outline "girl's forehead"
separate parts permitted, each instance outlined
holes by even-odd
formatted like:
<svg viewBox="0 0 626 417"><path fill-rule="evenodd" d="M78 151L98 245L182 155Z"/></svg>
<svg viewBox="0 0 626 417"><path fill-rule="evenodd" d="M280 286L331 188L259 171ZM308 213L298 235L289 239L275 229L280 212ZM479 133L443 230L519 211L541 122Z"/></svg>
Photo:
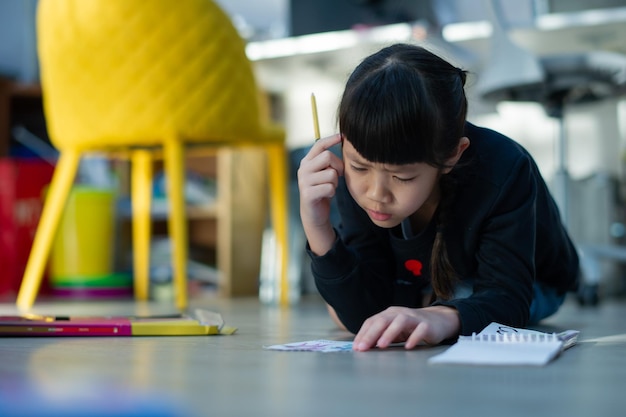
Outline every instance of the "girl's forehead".
<svg viewBox="0 0 626 417"><path fill-rule="evenodd" d="M344 158L362 164L382 169L391 172L403 172L419 170L431 166L423 162L404 164L391 164L371 161L361 155L348 140L344 138L342 147L344 155Z"/></svg>

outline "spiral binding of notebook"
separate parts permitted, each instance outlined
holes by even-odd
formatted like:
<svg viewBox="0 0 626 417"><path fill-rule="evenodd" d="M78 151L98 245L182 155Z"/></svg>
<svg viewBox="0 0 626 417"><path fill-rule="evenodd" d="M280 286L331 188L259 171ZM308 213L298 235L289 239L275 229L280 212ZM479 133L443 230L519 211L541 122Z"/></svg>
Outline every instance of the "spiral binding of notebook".
<svg viewBox="0 0 626 417"><path fill-rule="evenodd" d="M496 323L492 323L478 334L474 333L470 336L460 336L458 341L444 352L430 358L429 363L438 364L498 365L528 365L541 366L546 364L555 358L563 351L576 343L579 333L576 329L558 333L545 333L532 330L514 328Z"/></svg>
<svg viewBox="0 0 626 417"><path fill-rule="evenodd" d="M473 333L472 336L460 336L460 339L469 340L473 342L487 342L494 343L492 342L511 343L526 343L549 342L560 341L556 333L535 334L523 333L487 334L481 334Z"/></svg>

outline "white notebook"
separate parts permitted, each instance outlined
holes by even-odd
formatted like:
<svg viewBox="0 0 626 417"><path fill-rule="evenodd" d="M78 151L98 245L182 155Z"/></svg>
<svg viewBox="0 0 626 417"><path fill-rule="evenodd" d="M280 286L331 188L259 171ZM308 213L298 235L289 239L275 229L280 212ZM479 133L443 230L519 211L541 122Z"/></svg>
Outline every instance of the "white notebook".
<svg viewBox="0 0 626 417"><path fill-rule="evenodd" d="M579 331L571 330L559 333L547 333L526 329L515 328L497 323L492 323L479 333L471 336L460 336L458 341L444 352L430 358L428 363L437 364L499 365L528 365L541 366L547 364L564 350L572 346L576 343Z"/></svg>

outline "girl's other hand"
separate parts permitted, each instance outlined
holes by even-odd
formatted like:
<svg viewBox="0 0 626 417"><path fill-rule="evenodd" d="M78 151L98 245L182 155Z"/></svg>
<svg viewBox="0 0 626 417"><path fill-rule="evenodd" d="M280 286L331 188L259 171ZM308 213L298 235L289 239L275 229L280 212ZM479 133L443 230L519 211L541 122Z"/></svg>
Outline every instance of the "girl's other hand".
<svg viewBox="0 0 626 417"><path fill-rule="evenodd" d="M312 251L318 255L324 254L331 248L335 238L334 231L330 222L330 201L335 194L338 183L339 177L343 175L343 161L329 149L341 141L340 133L330 136L317 140L305 157L301 161L297 174L300 197L300 214L303 227Z"/></svg>
<svg viewBox="0 0 626 417"><path fill-rule="evenodd" d="M436 345L449 338L457 336L460 330L460 322L457 310L443 306L433 306L423 308L391 307L367 319L362 326L354 340L353 349L357 351L366 351L373 347L386 348L392 343L405 342L405 349L411 349L420 344Z"/></svg>

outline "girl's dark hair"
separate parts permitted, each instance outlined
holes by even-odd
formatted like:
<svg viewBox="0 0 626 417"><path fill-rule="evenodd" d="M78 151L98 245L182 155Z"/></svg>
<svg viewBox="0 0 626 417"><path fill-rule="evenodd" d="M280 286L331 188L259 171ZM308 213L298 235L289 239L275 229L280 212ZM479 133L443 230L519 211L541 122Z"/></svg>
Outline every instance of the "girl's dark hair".
<svg viewBox="0 0 626 417"><path fill-rule="evenodd" d="M464 134L467 111L467 102L464 90L466 72L456 67L424 48L408 44L397 44L385 48L363 60L349 77L339 108L338 117L340 132L354 147L361 156L372 162L394 164L425 163L445 169L447 160L454 154L460 139ZM448 208L454 195L453 182L449 175L443 175L440 184L442 197L437 212L437 231L431 258L432 286L436 297L446 299L453 297L456 275L448 258L443 236Z"/></svg>

